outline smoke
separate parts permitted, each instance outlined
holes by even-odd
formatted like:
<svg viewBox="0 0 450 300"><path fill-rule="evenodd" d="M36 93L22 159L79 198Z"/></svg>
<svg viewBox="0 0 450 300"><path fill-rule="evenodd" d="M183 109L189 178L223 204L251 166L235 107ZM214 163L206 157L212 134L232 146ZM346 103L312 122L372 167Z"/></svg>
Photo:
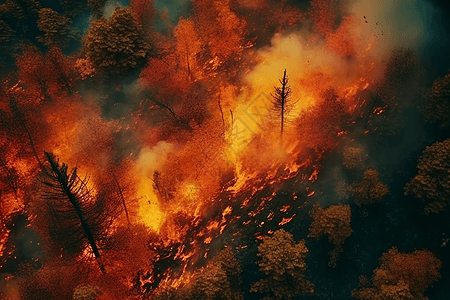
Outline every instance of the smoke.
<svg viewBox="0 0 450 300"><path fill-rule="evenodd" d="M108 0L105 5L103 11L103 16L107 19L109 19L114 12L116 7L123 7L121 8L128 6L128 0Z"/></svg>
<svg viewBox="0 0 450 300"><path fill-rule="evenodd" d="M184 14L183 9L185 6L189 1L187 0L155 0L153 1L154 5L160 14L164 12L167 13L168 16L172 21L173 22L177 23L179 15L180 16L183 12Z"/></svg>
<svg viewBox="0 0 450 300"><path fill-rule="evenodd" d="M372 37L376 37L378 41L378 47L374 50L373 54L378 56L385 57L390 54L390 50L397 46L406 48L411 47L415 50L421 50L426 44L434 41L435 36L432 32L441 32L440 24L435 20L441 16L439 10L429 3L421 0L403 1L394 1L384 0L380 1L360 0L352 1L348 7L348 13L355 16L360 23L355 29L355 33L362 39L369 39Z"/></svg>

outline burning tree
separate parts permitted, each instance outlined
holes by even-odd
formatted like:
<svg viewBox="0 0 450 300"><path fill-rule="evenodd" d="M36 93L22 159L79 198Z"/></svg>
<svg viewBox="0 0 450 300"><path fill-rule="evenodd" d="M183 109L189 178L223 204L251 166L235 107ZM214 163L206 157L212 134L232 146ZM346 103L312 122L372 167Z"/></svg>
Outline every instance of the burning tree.
<svg viewBox="0 0 450 300"><path fill-rule="evenodd" d="M277 115L277 116L281 118L280 135L280 145L282 142L284 128L284 125L287 119L287 116L294 106L296 102L292 100L291 95L292 97L292 91L288 83L288 78L286 74L286 70L285 68L283 78L279 80L281 87L274 87L276 93L271 94L272 98L272 103L274 111Z"/></svg>
<svg viewBox="0 0 450 300"><path fill-rule="evenodd" d="M365 277L360 278L360 288L352 291L352 297L361 300L389 300L411 300L418 299L427 300L428 298L423 296L424 293L433 282L437 281L440 277L439 271L442 264L440 260L431 252L427 250L417 250L409 254L401 253L394 247L380 257L380 268L375 269L371 285Z"/></svg>
<svg viewBox="0 0 450 300"><path fill-rule="evenodd" d="M242 280L241 275L242 269L231 248L227 247L214 256L207 266L195 275L191 286L187 290L169 288L161 290L156 296L156 300L195 300L199 299L208 300L244 300L241 289Z"/></svg>
<svg viewBox="0 0 450 300"><path fill-rule="evenodd" d="M324 209L318 204L316 204L311 211L310 214L313 219L308 237L317 238L327 235L330 242L334 244L335 248L330 253L330 257L329 266L335 267L340 252L342 252L342 246L347 238L352 234L351 223L351 209L349 205L333 205L326 209Z"/></svg>
<svg viewBox="0 0 450 300"><path fill-rule="evenodd" d="M115 216L107 207L107 203L104 195L94 196L92 190L87 186L88 182L86 178L82 179L78 176L76 167L71 173L68 173L68 166L63 163L61 166L51 153L44 152L51 167L46 173L47 181L42 182L49 187L44 196L50 217L48 230L52 240L65 255L70 255L76 257L90 248L97 261L102 272L106 272L100 256L99 245L105 242L109 236L108 230Z"/></svg>
<svg viewBox="0 0 450 300"><path fill-rule="evenodd" d="M264 241L258 248L258 255L261 259L259 263L260 271L266 275L266 278L260 280L253 285L250 291L270 294L271 298L264 299L275 299L280 300L285 298L290 299L301 294L310 293L314 293L314 285L306 279L304 273L306 270L306 256L309 251L306 246L304 239L296 244L292 234L281 229L276 231L272 237L268 237Z"/></svg>
<svg viewBox="0 0 450 300"><path fill-rule="evenodd" d="M450 138L442 142L437 142L432 145L427 147L423 152L421 157L417 163L418 173L405 187L405 195L412 194L421 199L428 201L425 211L427 213L442 211L448 204L450 199Z"/></svg>

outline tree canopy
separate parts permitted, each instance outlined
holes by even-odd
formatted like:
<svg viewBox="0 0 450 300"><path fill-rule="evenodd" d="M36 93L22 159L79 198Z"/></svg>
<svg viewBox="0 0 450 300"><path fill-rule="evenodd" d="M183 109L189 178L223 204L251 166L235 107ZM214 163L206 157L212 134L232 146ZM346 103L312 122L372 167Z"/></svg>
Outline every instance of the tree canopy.
<svg viewBox="0 0 450 300"><path fill-rule="evenodd" d="M446 208L450 201L450 139L447 139L442 142L437 142L430 146L427 146L419 160L417 166L418 172L416 176L405 186L405 195L413 195L427 202L425 209L425 213L436 213Z"/></svg>
<svg viewBox="0 0 450 300"><path fill-rule="evenodd" d="M144 66L148 59L150 52L150 46L145 37L141 27L136 22L131 9L117 7L109 20L103 17L93 21L85 40L87 56L90 60L94 69L100 74L110 78L114 76L123 77L128 75L133 71L138 70Z"/></svg>
<svg viewBox="0 0 450 300"><path fill-rule="evenodd" d="M363 278L360 283L360 289L356 289L352 291L352 295L355 299L364 300L429 300L423 294L433 282L437 281L440 277L439 271L442 264L440 260L431 252L427 250L416 250L412 253L401 253L394 247L380 257L380 267L375 269L371 284Z"/></svg>
<svg viewBox="0 0 450 300"><path fill-rule="evenodd" d="M378 179L379 173L374 169L369 169L364 172L364 176L362 181L351 184L348 188L349 192L354 199L356 204L360 206L366 204L382 201L385 196L389 193L389 189L387 185L382 183Z"/></svg>
<svg viewBox="0 0 450 300"><path fill-rule="evenodd" d="M324 209L319 205L315 205L311 211L310 214L313 219L308 237L315 238L319 238L327 235L330 242L336 246L330 253L330 258L329 265L335 267L339 253L342 252L342 246L347 238L352 234L351 221L351 209L349 205L333 205L326 209Z"/></svg>
<svg viewBox="0 0 450 300"><path fill-rule="evenodd" d="M258 292L267 294L266 299L291 299L299 295L314 292L314 285L306 279L304 272L306 271L306 256L309 251L306 246L303 239L299 243L295 243L292 234L281 229L274 232L273 236L266 238L258 247L258 256L260 260L258 264L261 272L265 274L265 278L258 281L251 287L251 292Z"/></svg>

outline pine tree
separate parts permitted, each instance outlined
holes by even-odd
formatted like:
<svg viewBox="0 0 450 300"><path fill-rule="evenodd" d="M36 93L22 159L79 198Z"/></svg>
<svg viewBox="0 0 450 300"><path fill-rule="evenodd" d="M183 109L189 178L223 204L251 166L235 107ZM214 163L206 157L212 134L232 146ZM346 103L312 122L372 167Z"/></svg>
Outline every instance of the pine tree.
<svg viewBox="0 0 450 300"><path fill-rule="evenodd" d="M46 173L48 181L42 182L50 188L44 195L51 218L49 225L49 232L53 242L64 252L60 254L78 256L85 250L90 248L99 265L101 271L105 273L106 271L100 257L99 246L108 239L108 230L116 215L113 210L108 209L105 197L99 196L94 196L88 185L88 180L80 178L77 173L77 168L68 173L68 166L63 163L61 167L53 154L44 152L51 167Z"/></svg>
<svg viewBox="0 0 450 300"><path fill-rule="evenodd" d="M286 74L286 68L284 71L283 79L279 80L281 87L275 87L275 93L271 95L273 99L272 102L273 108L275 112L281 119L280 143L281 145L282 141L284 128L284 125L287 119L287 116L292 109L296 102L292 100L291 95L292 97L292 91L288 83L288 78Z"/></svg>

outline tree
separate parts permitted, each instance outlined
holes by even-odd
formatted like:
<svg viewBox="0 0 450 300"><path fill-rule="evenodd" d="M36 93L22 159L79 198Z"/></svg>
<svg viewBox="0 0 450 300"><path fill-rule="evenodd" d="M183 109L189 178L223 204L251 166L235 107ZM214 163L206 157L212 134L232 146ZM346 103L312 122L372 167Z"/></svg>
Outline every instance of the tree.
<svg viewBox="0 0 450 300"><path fill-rule="evenodd" d="M364 167L363 158L364 150L360 148L354 147L345 147L343 153L343 166L348 169L359 169Z"/></svg>
<svg viewBox="0 0 450 300"><path fill-rule="evenodd" d="M388 186L378 181L379 172L373 169L369 169L364 172L363 179L361 182L354 183L348 187L348 190L358 206L378 202L382 200L389 192Z"/></svg>
<svg viewBox="0 0 450 300"><path fill-rule="evenodd" d="M284 71L283 79L279 80L281 87L274 87L275 93L270 95L273 97L272 102L273 108L276 114L281 118L280 135L280 144L282 143L283 133L284 126L287 120L287 117L289 113L293 108L296 102L291 99L292 94L292 90L288 84L288 79L286 73L286 68Z"/></svg>
<svg viewBox="0 0 450 300"><path fill-rule="evenodd" d="M411 254L401 253L394 247L380 257L380 267L375 269L371 284L362 279L360 285L360 289L356 289L352 291L352 297L361 300L428 300L428 298L423 296L424 292L428 289L431 284L439 279L440 275L439 271L442 265L441 261L431 252L427 250L416 250Z"/></svg>
<svg viewBox="0 0 450 300"><path fill-rule="evenodd" d="M50 8L42 8L39 12L38 28L45 34L42 36L38 36L37 39L40 42L49 47L57 46L63 49L67 46L73 41L77 39L77 34L76 30L71 27L71 20L64 16L60 15L55 11Z"/></svg>
<svg viewBox="0 0 450 300"><path fill-rule="evenodd" d="M260 280L252 285L251 292L259 292L269 294L263 299L291 299L301 294L309 293L313 293L314 289L314 285L306 279L304 273L306 270L306 257L308 250L303 239L296 244L291 234L281 229L274 232L273 236L265 239L258 247L258 257L260 257L259 267L261 272L265 274L266 278Z"/></svg>
<svg viewBox="0 0 450 300"><path fill-rule="evenodd" d="M244 39L244 33L246 22L238 17L230 8L231 0L193 0L194 8L194 19L196 26L196 31L202 41L202 45L205 45L204 49L208 50L210 55L207 55L207 61L217 57L216 63L221 64L225 61L235 57L239 57L243 49Z"/></svg>
<svg viewBox="0 0 450 300"><path fill-rule="evenodd" d="M418 171L417 175L405 186L405 195L409 195L411 194L418 198L428 202L425 208L425 213L436 213L443 210L450 202L450 138L442 142L438 142L426 147L418 161L417 167Z"/></svg>
<svg viewBox="0 0 450 300"><path fill-rule="evenodd" d="M60 48L52 47L47 51L45 55L35 47L26 47L21 56L17 57L16 64L18 68L20 82L26 87L25 91L31 102L39 103L41 100L52 101L54 96L59 96L64 89L71 94L75 80L74 67L75 62L65 56L62 52Z"/></svg>
<svg viewBox="0 0 450 300"><path fill-rule="evenodd" d="M52 239L62 251L61 255L66 255L74 257L78 256L85 250L90 248L102 272L106 271L100 256L99 246L106 241L109 235L108 230L115 216L108 208L104 195L94 196L91 190L88 186L88 180L79 178L77 174L77 168L68 174L68 166L63 163L61 166L51 153L45 152L50 167L46 172L46 179L43 183L49 187L44 196L50 216L49 225L49 232Z"/></svg>
<svg viewBox="0 0 450 300"><path fill-rule="evenodd" d="M416 103L421 92L424 83L425 73L416 54L413 49L394 48L384 71L383 78L376 86L375 90L376 94L369 100L362 113L364 116L364 125L366 129L371 131L378 142L386 141L386 137L392 137L399 133L405 126L404 118L402 118L402 113L405 108Z"/></svg>
<svg viewBox="0 0 450 300"><path fill-rule="evenodd" d="M128 76L131 72L144 66L150 53L150 47L144 36L141 26L136 24L132 11L127 8L117 7L109 20L103 17L92 22L92 25L87 34L85 44L87 56L91 62L94 69L100 74L109 78L116 77L122 78Z"/></svg>
<svg viewBox="0 0 450 300"><path fill-rule="evenodd" d="M130 4L136 21L138 25L142 27L145 32L149 32L153 25L154 19L157 12L151 0L132 0Z"/></svg>
<svg viewBox="0 0 450 300"><path fill-rule="evenodd" d="M297 119L297 131L299 136L299 140L308 148L313 149L320 154L331 150L338 145L341 134L346 130L347 126L350 122L350 116L346 109L345 103L342 99L338 99L336 92L332 89L328 89L322 93L322 99L312 107L302 112Z"/></svg>
<svg viewBox="0 0 450 300"><path fill-rule="evenodd" d="M450 73L441 78L437 78L430 89L426 89L423 96L421 105L420 109L424 115L427 121L431 123L440 123L440 127L445 127L450 125Z"/></svg>
<svg viewBox="0 0 450 300"><path fill-rule="evenodd" d="M342 246L347 238L351 236L352 232L351 225L351 209L349 205L333 205L324 210L319 204L316 204L311 211L310 214L313 220L309 230L310 232L308 237L315 238L319 238L326 235L331 243L335 245L335 247L330 253L330 258L329 265L335 267L337 262L339 253L342 252Z"/></svg>
<svg viewBox="0 0 450 300"><path fill-rule="evenodd" d="M226 247L213 257L206 267L197 272L194 277L191 286L187 287L181 287L177 290L170 288L164 288L157 294L155 299L160 300L195 300L199 299L206 300L244 300L240 286L242 282L241 275L242 270L238 261L235 257L233 251L230 247Z"/></svg>
<svg viewBox="0 0 450 300"><path fill-rule="evenodd" d="M221 299L228 300L244 300L241 290L241 285L242 281L241 276L242 270L238 260L235 257L233 251L230 247L228 247L216 254L206 267L195 280L192 289L191 299L217 300Z"/></svg>
<svg viewBox="0 0 450 300"><path fill-rule="evenodd" d="M196 57L198 53L202 50L201 43L195 30L195 24L192 20L180 18L180 20L177 25L174 29L174 36L176 37L177 41L176 51L179 58L179 62L181 66L185 69L191 78L195 74L195 70L198 66Z"/></svg>

